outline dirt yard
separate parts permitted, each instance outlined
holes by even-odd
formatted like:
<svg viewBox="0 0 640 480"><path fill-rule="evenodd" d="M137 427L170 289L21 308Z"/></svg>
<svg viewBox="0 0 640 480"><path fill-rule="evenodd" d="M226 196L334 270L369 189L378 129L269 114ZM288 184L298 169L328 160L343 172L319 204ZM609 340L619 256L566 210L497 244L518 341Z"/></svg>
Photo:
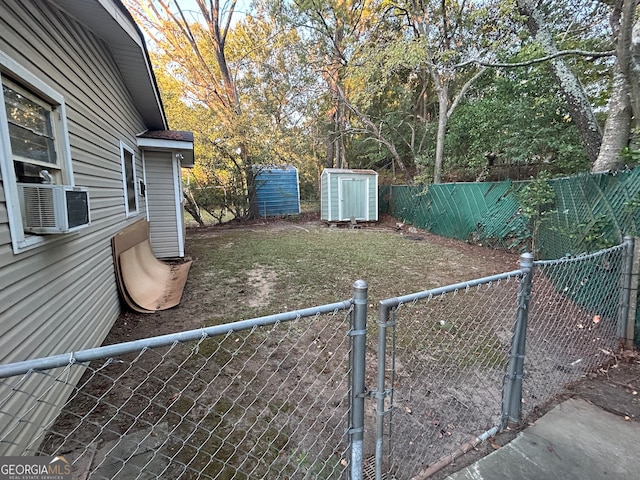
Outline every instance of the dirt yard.
<svg viewBox="0 0 640 480"><path fill-rule="evenodd" d="M392 217L385 217L380 222L351 229L347 226L331 227L320 221L316 215L304 215L292 221L278 219L242 225L236 224L189 229L187 233L187 253L194 261L180 306L172 309L145 315L124 311L105 340L105 344L113 344L157 335L172 333L344 300L350 297L353 281L363 277L370 286L370 316L375 315L377 300L518 269L518 255L484 248L461 241L442 238L397 222ZM535 412L534 419L565 398L577 396L634 421L640 421L640 359L631 352L618 354L612 365L593 373L562 391L547 405ZM516 432L508 431L480 446L437 474L432 478L440 479L472 462L512 439ZM154 371L154 364L141 363L143 370ZM323 347L329 356L333 350L327 342ZM278 390L280 384L276 382L265 388ZM263 395L278 395L277 391L263 391ZM314 343L318 340L310 335L309 342ZM123 423L115 429L127 428ZM152 389L144 395L152 396Z"/></svg>
<svg viewBox="0 0 640 480"><path fill-rule="evenodd" d="M620 416L631 422L640 422L640 357L636 352L627 350L621 352L616 358L616 362L608 367L602 368L564 389L550 402L535 412L534 417L529 420L530 424L563 401L569 398L581 398L607 411ZM449 475L471 464L511 441L517 435L517 429L504 432L461 457L454 463L432 476L432 480L443 480Z"/></svg>
<svg viewBox="0 0 640 480"><path fill-rule="evenodd" d="M337 301L350 297L352 283L363 276L368 281L370 294L375 300L518 269L518 254L484 248L461 241L442 237L399 223L391 216L383 216L379 222L367 224L354 231L347 226L331 227L319 220L319 214L304 214L292 221L282 219L262 220L246 224L231 223L187 230L186 255L194 261L180 305L175 308L150 314L140 314L124 311L103 343L110 344L197 328L207 325L274 313L293 308L303 308ZM283 245L275 254L281 259L264 259L272 245L257 246L244 256L237 256L237 247L244 240L269 236ZM335 251L316 248L323 240L315 241L314 236L329 233L349 233L343 244L336 238ZM394 243L382 244L382 248L392 248L397 251L377 251L375 245L366 244L371 235L387 235ZM284 243L285 237L297 234L303 242ZM294 305L282 300L286 297L296 297ZM292 291L292 281L298 281L297 293ZM361 253L359 257L348 252L349 247ZM222 266L230 257L233 264Z"/></svg>

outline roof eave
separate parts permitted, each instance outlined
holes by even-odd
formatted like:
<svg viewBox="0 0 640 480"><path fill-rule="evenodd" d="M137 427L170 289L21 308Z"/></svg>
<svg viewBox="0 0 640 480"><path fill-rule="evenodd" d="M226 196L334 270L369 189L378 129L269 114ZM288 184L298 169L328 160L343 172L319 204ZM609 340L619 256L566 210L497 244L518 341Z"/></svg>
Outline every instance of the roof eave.
<svg viewBox="0 0 640 480"><path fill-rule="evenodd" d="M175 140L171 140L151 138L145 138L137 137L137 146L143 150L156 151L170 151L176 155L180 155L179 159L182 167L187 168L193 168L195 164L193 147L194 148L193 142Z"/></svg>
<svg viewBox="0 0 640 480"><path fill-rule="evenodd" d="M80 3L76 0L56 0L55 5L63 10L90 29L97 35L102 38L109 47L127 88L148 130L168 130L168 124L143 34L131 15L119 0L84 0Z"/></svg>

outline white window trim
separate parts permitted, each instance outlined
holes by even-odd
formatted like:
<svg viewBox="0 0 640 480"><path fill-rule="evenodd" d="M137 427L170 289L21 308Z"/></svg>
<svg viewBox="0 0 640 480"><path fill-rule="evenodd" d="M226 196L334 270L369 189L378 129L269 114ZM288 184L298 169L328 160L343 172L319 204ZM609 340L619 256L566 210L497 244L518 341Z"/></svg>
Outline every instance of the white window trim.
<svg viewBox="0 0 640 480"><path fill-rule="evenodd" d="M147 199L148 192L146 187L147 185L147 176L146 159L145 152L146 151L142 150L141 155L143 183L144 185L144 196L141 192L139 195L144 197L144 201L145 217L147 221L150 221L149 203Z"/></svg>
<svg viewBox="0 0 640 480"><path fill-rule="evenodd" d="M137 170L135 150L131 148L121 141L120 144L120 155L122 171L124 202L125 214L127 218L138 215L139 213L138 184L137 186ZM126 177L125 154L124 156L125 151L131 154L132 160L134 197L135 201L135 210L129 210L128 198L127 181Z"/></svg>
<svg viewBox="0 0 640 480"><path fill-rule="evenodd" d="M64 97L59 93L10 57L4 52L0 50L0 81L2 76L7 74L12 80L16 81L50 104L54 110L52 114L57 117L53 123L56 148L58 154L63 183L67 185L74 185L74 180ZM57 240L56 236L41 236L24 233L12 154L7 119L2 90L0 89L0 167L14 255L42 245L51 243Z"/></svg>

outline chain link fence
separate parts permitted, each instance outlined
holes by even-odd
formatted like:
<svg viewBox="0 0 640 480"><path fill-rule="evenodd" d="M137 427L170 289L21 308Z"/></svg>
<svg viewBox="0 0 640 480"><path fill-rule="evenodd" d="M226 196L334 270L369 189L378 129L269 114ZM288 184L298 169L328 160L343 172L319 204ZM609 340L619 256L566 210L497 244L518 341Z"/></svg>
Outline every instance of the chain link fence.
<svg viewBox="0 0 640 480"><path fill-rule="evenodd" d="M592 254L558 260L534 262L530 254L522 255L520 270L482 279L381 301L378 345L379 365L377 390L373 394L378 403L373 412L376 416L376 467L370 478L424 479L481 441L493 436L511 423L522 423L567 386L603 365L613 361L628 320L624 300L632 242Z"/></svg>
<svg viewBox="0 0 640 480"><path fill-rule="evenodd" d="M368 295L365 281L354 283L354 298L339 303L15 364L0 366L0 455L64 455L72 464L78 479L263 479L425 479L443 465L512 423L522 423L570 383L614 359L620 338L634 338L628 328L633 240L620 246L573 258L534 262L530 254L522 254L520 270L380 301L377 321L367 321Z"/></svg>
<svg viewBox="0 0 640 480"><path fill-rule="evenodd" d="M515 302L520 282L520 270L502 275L382 302L388 314L381 324L386 341L386 357L384 387L379 382L378 391L389 392L383 423L379 425L377 434L383 438L385 447L378 469L389 474L388 478L409 479L417 475L462 444L500 423L503 379L508 362L515 315Z"/></svg>
<svg viewBox="0 0 640 480"><path fill-rule="evenodd" d="M317 479L342 478L349 463L347 429L349 422L350 334L351 302L344 302L338 308L285 322L275 321L237 330L234 324L220 327L221 334L209 336L204 329L199 340L183 342L178 339L163 347L140 347L134 341L130 352L86 362L71 358L68 365L56 369L36 370L2 379L0 389L1 442L3 446L21 441L21 433L30 423L40 421L32 413L41 408L61 410L59 416L49 425L35 425L41 432L23 449L31 455L63 456L72 463L77 478L114 479L180 478L185 479L250 479L268 478ZM58 404L61 383L73 392L63 405ZM35 400L25 385L32 382L44 385ZM27 411L11 414L25 404L31 405ZM82 377L76 387L73 376L82 371ZM102 347L108 354L111 347Z"/></svg>
<svg viewBox="0 0 640 480"><path fill-rule="evenodd" d="M525 417L535 412L538 407L554 397L561 388L584 377L588 373L614 360L624 333L620 330L622 310L621 297L625 274L626 246L622 245L589 255L557 260L535 262L532 293L529 305L523 386L522 410Z"/></svg>

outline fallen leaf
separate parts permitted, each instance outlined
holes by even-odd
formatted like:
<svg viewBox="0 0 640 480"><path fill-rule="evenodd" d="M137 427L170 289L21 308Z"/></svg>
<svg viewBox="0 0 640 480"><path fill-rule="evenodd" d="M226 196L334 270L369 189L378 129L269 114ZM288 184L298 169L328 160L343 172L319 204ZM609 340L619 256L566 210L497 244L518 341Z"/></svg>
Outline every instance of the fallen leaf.
<svg viewBox="0 0 640 480"><path fill-rule="evenodd" d="M499 450L497 449L501 448L499 444L495 443L496 442L489 441L490 446L495 450Z"/></svg>

